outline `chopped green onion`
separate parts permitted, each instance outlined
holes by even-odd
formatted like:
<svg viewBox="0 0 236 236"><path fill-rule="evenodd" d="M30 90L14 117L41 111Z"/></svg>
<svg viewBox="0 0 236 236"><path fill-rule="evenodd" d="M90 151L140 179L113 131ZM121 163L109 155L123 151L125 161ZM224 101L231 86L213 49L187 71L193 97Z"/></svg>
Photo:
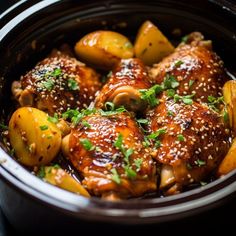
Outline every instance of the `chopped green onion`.
<svg viewBox="0 0 236 236"><path fill-rule="evenodd" d="M189 80L189 88L193 86L191 85L193 85L195 81L193 80Z"/></svg>
<svg viewBox="0 0 236 236"><path fill-rule="evenodd" d="M194 162L195 164L200 167L205 165L207 163L205 161L198 159L195 161Z"/></svg>
<svg viewBox="0 0 236 236"><path fill-rule="evenodd" d="M48 126L47 125L43 125L39 127L41 128L40 129L43 131L48 129Z"/></svg>
<svg viewBox="0 0 236 236"><path fill-rule="evenodd" d="M146 119L137 119L137 122L140 124L148 124L150 122Z"/></svg>
<svg viewBox="0 0 236 236"><path fill-rule="evenodd" d="M48 116L47 120L52 123L57 124L59 121L58 114L56 113L55 112L53 117L49 116Z"/></svg>
<svg viewBox="0 0 236 236"><path fill-rule="evenodd" d="M178 134L177 137L178 141L182 142L186 140L185 139L183 135L182 134Z"/></svg>
<svg viewBox="0 0 236 236"><path fill-rule="evenodd" d="M46 176L46 174L45 167L43 166L41 166L37 174L38 177L42 179Z"/></svg>
<svg viewBox="0 0 236 236"><path fill-rule="evenodd" d="M112 175L111 178L115 183L120 184L121 182L120 176L119 175L116 169L114 168L112 168L111 171Z"/></svg>
<svg viewBox="0 0 236 236"><path fill-rule="evenodd" d="M62 73L62 72L60 68L56 68L51 74L51 76L57 77L61 75Z"/></svg>
<svg viewBox="0 0 236 236"><path fill-rule="evenodd" d="M4 125L6 124L0 123L0 129L4 130L8 130L8 126Z"/></svg>
<svg viewBox="0 0 236 236"><path fill-rule="evenodd" d="M175 66L177 67L183 64L183 61L179 60L180 61L175 62Z"/></svg>
<svg viewBox="0 0 236 236"><path fill-rule="evenodd" d="M81 123L82 123L82 125L88 128L91 128L91 126L87 121L83 120Z"/></svg>
<svg viewBox="0 0 236 236"><path fill-rule="evenodd" d="M168 110L167 113L168 116L174 116L174 112L170 110Z"/></svg>
<svg viewBox="0 0 236 236"><path fill-rule="evenodd" d="M142 166L143 160L140 158L137 159L136 160L135 158L134 163L136 167L136 171L139 171L141 168L141 164Z"/></svg>
<svg viewBox="0 0 236 236"><path fill-rule="evenodd" d="M187 35L183 37L182 36L181 42L186 43L187 43L187 42L189 38L189 36Z"/></svg>
<svg viewBox="0 0 236 236"><path fill-rule="evenodd" d="M95 146L93 146L89 139L80 139L80 142L86 150L91 151L95 149Z"/></svg>
<svg viewBox="0 0 236 236"><path fill-rule="evenodd" d="M77 82L78 81L76 81L73 79L68 79L68 84L67 84L69 89L72 90L79 90L79 86Z"/></svg>

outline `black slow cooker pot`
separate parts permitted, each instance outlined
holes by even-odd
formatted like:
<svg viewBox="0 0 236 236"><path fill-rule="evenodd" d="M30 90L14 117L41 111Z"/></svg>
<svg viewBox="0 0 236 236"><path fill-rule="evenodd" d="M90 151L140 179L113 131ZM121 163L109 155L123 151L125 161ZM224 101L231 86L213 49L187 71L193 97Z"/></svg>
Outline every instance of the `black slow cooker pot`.
<svg viewBox="0 0 236 236"><path fill-rule="evenodd" d="M68 1L49 0L39 1L28 1L22 0L1 15L0 22L0 102L1 119L5 119L12 106L10 87L12 81L33 67L38 61L46 56L50 50L64 42L72 44L82 36L87 33L97 29L112 29L128 35L132 40L140 24L148 19L156 23L169 38L178 39L171 34L175 28L180 28L182 36L195 30L203 33L207 39L212 39L214 48L225 62L227 68L233 73L236 66L235 56L236 52L236 14L235 5L227 1L192 1L184 0L180 1L166 0L153 1L109 0L93 1L87 0ZM173 221L195 215L220 205L230 198L234 198L236 191L236 170L226 176L207 185L173 196L163 198L135 199L113 203L94 198L87 199L57 188L45 183L33 175L9 156L5 150L3 144L0 153L0 205L4 213L12 225L21 231L31 231L37 229L35 232L50 230L71 229L79 230L83 225L93 230L90 223L104 225L133 225L158 224Z"/></svg>

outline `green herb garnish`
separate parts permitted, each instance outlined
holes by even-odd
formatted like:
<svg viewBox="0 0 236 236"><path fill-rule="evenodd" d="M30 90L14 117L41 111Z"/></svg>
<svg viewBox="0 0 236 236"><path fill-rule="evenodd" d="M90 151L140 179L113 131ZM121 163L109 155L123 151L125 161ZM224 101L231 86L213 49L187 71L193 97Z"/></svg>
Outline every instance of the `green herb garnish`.
<svg viewBox="0 0 236 236"><path fill-rule="evenodd" d="M147 136L149 139L155 139L159 137L161 135L166 133L166 129L164 128L160 129L159 129L155 132L154 132Z"/></svg>
<svg viewBox="0 0 236 236"><path fill-rule="evenodd" d="M10 156L14 156L15 152L15 149L13 148L9 150L9 154Z"/></svg>
<svg viewBox="0 0 236 236"><path fill-rule="evenodd" d="M219 106L220 104L224 104L224 100L223 96L220 97L208 96L208 106L213 110L217 112L219 112Z"/></svg>
<svg viewBox="0 0 236 236"><path fill-rule="evenodd" d="M170 97L174 97L175 93L175 90L173 89L169 89L165 92L167 92L167 96Z"/></svg>
<svg viewBox="0 0 236 236"><path fill-rule="evenodd" d="M51 91L53 88L55 84L55 81L53 79L50 78L46 79L47 80L41 82L40 84L40 88L41 87L49 91Z"/></svg>
<svg viewBox="0 0 236 236"><path fill-rule="evenodd" d="M94 147L93 145L90 141L89 139L83 138L85 139L80 139L80 142L87 151L91 151L95 149L95 145Z"/></svg>
<svg viewBox="0 0 236 236"><path fill-rule="evenodd" d="M144 136L144 141L141 143L145 146L143 147L149 147L151 144L147 136Z"/></svg>
<svg viewBox="0 0 236 236"><path fill-rule="evenodd" d="M68 110L62 114L62 118L65 119L70 119L73 124L74 125L78 124L80 122L83 117L96 113L98 111L95 109L83 109L80 111L79 111L76 109L70 109Z"/></svg>
<svg viewBox="0 0 236 236"><path fill-rule="evenodd" d="M4 130L8 130L8 126L4 125L6 124L0 123L0 129Z"/></svg>
<svg viewBox="0 0 236 236"><path fill-rule="evenodd" d="M193 80L189 80L189 88L193 86L191 85L193 85L195 81Z"/></svg>
<svg viewBox="0 0 236 236"><path fill-rule="evenodd" d="M47 125L43 125L39 127L41 128L40 129L43 131L48 129L48 126Z"/></svg>
<svg viewBox="0 0 236 236"><path fill-rule="evenodd" d="M188 170L192 170L193 167L192 166L190 163L187 163L186 166Z"/></svg>
<svg viewBox="0 0 236 236"><path fill-rule="evenodd" d="M136 171L139 171L141 168L141 164L142 166L143 160L140 158L137 159L136 160L135 158L134 163L136 167Z"/></svg>
<svg viewBox="0 0 236 236"><path fill-rule="evenodd" d="M140 124L148 124L150 122L146 119L137 119L137 122Z"/></svg>
<svg viewBox="0 0 236 236"><path fill-rule="evenodd" d="M67 84L69 89L72 90L79 90L79 86L77 82L78 81L76 81L73 79L68 79L68 84Z"/></svg>
<svg viewBox="0 0 236 236"><path fill-rule="evenodd" d="M91 125L86 121L84 119L81 123L84 127L91 128Z"/></svg>
<svg viewBox="0 0 236 236"><path fill-rule="evenodd" d="M148 89L142 89L138 91L141 93L141 99L142 99L148 102L148 104L152 107L153 107L159 104L159 100L156 96L163 91L163 88L159 85L154 85L154 86Z"/></svg>
<svg viewBox="0 0 236 236"><path fill-rule="evenodd" d="M192 97L195 96L195 93L190 94L192 95L181 96L177 94L174 95L174 101L177 102L181 101L185 104L187 105L191 105L193 104L193 100Z"/></svg>
<svg viewBox="0 0 236 236"><path fill-rule="evenodd" d="M104 111L101 109L100 109L97 111L101 114L100 115L104 116L115 115L120 113L127 112L127 110L122 106L118 108L110 111Z"/></svg>
<svg viewBox="0 0 236 236"><path fill-rule="evenodd" d="M61 69L60 68L56 68L50 75L54 77L57 77L61 75L62 73Z"/></svg>
<svg viewBox="0 0 236 236"><path fill-rule="evenodd" d="M181 38L181 42L186 43L187 43L187 42L189 38L189 36L187 35Z"/></svg>
<svg viewBox="0 0 236 236"><path fill-rule="evenodd" d="M182 134L178 134L177 137L178 141L182 142L186 140L185 139L183 135Z"/></svg>
<svg viewBox="0 0 236 236"><path fill-rule="evenodd" d="M177 67L181 65L182 63L183 65L183 61L179 60L180 61L175 62L175 66Z"/></svg>
<svg viewBox="0 0 236 236"><path fill-rule="evenodd" d="M117 138L114 143L114 146L120 150L124 156L124 160L125 164L124 167L126 175L129 178L133 178L137 175L136 174L132 169L130 163L129 157L133 154L133 150L132 148L126 149L123 145L123 138L122 134L119 134Z"/></svg>
<svg viewBox="0 0 236 236"><path fill-rule="evenodd" d="M131 179L134 179L137 175L137 174L129 165L125 165L127 166L124 166L126 176Z"/></svg>
<svg viewBox="0 0 236 236"><path fill-rule="evenodd" d="M115 183L120 184L121 182L120 176L119 175L116 169L114 168L112 168L111 171L112 175L111 178Z"/></svg>
<svg viewBox="0 0 236 236"><path fill-rule="evenodd" d="M224 109L223 116L224 121L226 124L229 120L229 115L227 111L225 110L227 109Z"/></svg>
<svg viewBox="0 0 236 236"><path fill-rule="evenodd" d="M53 117L49 116L48 116L47 120L52 123L57 124L59 122L59 118L57 112L56 114L55 112Z"/></svg>
<svg viewBox="0 0 236 236"><path fill-rule="evenodd" d="M46 174L45 167L43 166L41 166L37 174L38 177L42 179L45 178Z"/></svg>
<svg viewBox="0 0 236 236"><path fill-rule="evenodd" d="M165 80L163 82L164 89L174 89L178 87L179 86L179 82L176 80L174 76L167 74Z"/></svg>
<svg viewBox="0 0 236 236"><path fill-rule="evenodd" d="M163 82L159 86L158 84L148 89L142 89L138 91L141 93L141 99L147 101L150 106L153 107L159 104L159 100L157 97L160 93L166 90L167 90L167 94L170 94L167 96L172 96L175 94L175 90L173 90L179 86L179 82L176 80L174 76L167 74Z"/></svg>
<svg viewBox="0 0 236 236"><path fill-rule="evenodd" d="M205 165L207 163L205 161L198 159L194 161L195 164L200 167Z"/></svg>
<svg viewBox="0 0 236 236"><path fill-rule="evenodd" d="M152 133L145 137L149 140L153 140L154 141L154 145L157 149L158 148L161 146L161 140L160 142L159 138L161 135L166 133L166 129L164 128L160 129L156 130L158 131Z"/></svg>
<svg viewBox="0 0 236 236"><path fill-rule="evenodd" d="M170 110L168 110L167 113L168 116L174 116L174 112Z"/></svg>

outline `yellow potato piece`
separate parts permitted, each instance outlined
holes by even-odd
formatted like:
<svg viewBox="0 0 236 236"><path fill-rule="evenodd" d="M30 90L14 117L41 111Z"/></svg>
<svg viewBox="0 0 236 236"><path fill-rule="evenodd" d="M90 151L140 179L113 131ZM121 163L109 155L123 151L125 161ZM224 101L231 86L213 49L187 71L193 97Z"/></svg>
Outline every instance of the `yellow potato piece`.
<svg viewBox="0 0 236 236"><path fill-rule="evenodd" d="M236 140L235 138L232 144L232 145L227 154L219 166L217 173L218 176L226 175L226 174L235 169L236 169Z"/></svg>
<svg viewBox="0 0 236 236"><path fill-rule="evenodd" d="M136 57L141 59L146 65L151 65L159 62L165 57L174 51L174 47L162 33L153 23L149 21L145 21L140 28L136 37L136 40L134 46L134 52Z"/></svg>
<svg viewBox="0 0 236 236"><path fill-rule="evenodd" d="M235 134L236 134L236 81L232 80L230 80L225 83L223 87L223 94L225 103L226 103L228 115L229 115L229 120L230 126Z"/></svg>
<svg viewBox="0 0 236 236"><path fill-rule="evenodd" d="M35 108L23 107L16 110L13 114L10 120L9 125L9 137L11 145L15 152L16 156L21 163L28 166L43 165L50 163L55 157L58 153L60 149L61 145L61 132L54 123L48 122L48 116L46 113Z"/></svg>
<svg viewBox="0 0 236 236"><path fill-rule="evenodd" d="M66 190L82 195L86 197L90 197L90 195L84 187L77 181L65 171L61 168L55 167L45 167L45 176L42 178L46 181L51 184Z"/></svg>
<svg viewBox="0 0 236 236"><path fill-rule="evenodd" d="M76 43L75 48L76 55L84 62L101 69L110 70L122 59L127 59L133 57L133 46L127 37L119 33L111 31L96 31L86 35Z"/></svg>

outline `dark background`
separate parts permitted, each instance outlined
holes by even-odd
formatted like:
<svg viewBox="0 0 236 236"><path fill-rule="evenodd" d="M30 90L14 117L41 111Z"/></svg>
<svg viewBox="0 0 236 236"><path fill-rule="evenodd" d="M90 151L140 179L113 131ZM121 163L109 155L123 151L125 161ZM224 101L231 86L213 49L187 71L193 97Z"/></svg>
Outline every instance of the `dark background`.
<svg viewBox="0 0 236 236"><path fill-rule="evenodd" d="M107 235L132 235L132 236L136 234L161 236L164 234L165 236L173 234L178 235L210 235L208 234L224 235L228 234L232 235L236 235L236 197L222 206L206 212L194 217L188 217L183 220L165 224L159 225L149 225L144 227L140 226L128 227L127 226L121 227L116 227L112 228L105 224L102 228L95 233L99 235L103 234L107 231ZM10 225L0 209L0 236L18 235L22 235L24 234L15 231L11 225ZM0 0L0 14L6 9L17 1L15 0ZM69 235L65 232L58 232L55 228L55 234L60 235ZM85 233L87 232L81 232L81 230L78 226L77 234ZM234 3L236 7L236 1L234 0L229 1ZM37 235L36 231L35 233L31 235ZM26 218L27 221L27 215Z"/></svg>

